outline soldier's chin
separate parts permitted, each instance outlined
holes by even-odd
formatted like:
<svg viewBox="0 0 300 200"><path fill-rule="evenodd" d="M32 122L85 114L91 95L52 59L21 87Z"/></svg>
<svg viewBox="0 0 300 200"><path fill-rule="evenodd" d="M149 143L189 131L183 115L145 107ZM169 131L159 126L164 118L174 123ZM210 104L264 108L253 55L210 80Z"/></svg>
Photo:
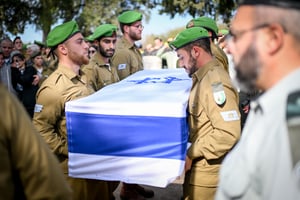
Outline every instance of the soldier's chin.
<svg viewBox="0 0 300 200"><path fill-rule="evenodd" d="M90 59L89 58L88 56L84 56L82 60L83 63L81 63L85 65L88 64Z"/></svg>

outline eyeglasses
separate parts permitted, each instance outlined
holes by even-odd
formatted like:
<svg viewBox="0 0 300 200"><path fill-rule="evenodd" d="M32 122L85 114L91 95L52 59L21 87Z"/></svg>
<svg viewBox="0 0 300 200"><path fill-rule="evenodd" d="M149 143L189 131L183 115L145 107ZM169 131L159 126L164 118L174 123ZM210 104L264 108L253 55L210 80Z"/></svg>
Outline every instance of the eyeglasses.
<svg viewBox="0 0 300 200"><path fill-rule="evenodd" d="M14 62L18 63L22 60L16 59L15 58L12 62L12 63L16 63Z"/></svg>
<svg viewBox="0 0 300 200"><path fill-rule="evenodd" d="M144 26L141 24L137 25L130 25L138 29L144 29Z"/></svg>
<svg viewBox="0 0 300 200"><path fill-rule="evenodd" d="M229 32L230 33L226 35L226 39L228 42L231 41L234 43L236 43L238 39L242 37L245 34L249 32L255 31L260 29L265 28L269 26L269 24L265 23L266 24L262 24L258 25L246 30L237 31L236 30L234 34L231 29Z"/></svg>

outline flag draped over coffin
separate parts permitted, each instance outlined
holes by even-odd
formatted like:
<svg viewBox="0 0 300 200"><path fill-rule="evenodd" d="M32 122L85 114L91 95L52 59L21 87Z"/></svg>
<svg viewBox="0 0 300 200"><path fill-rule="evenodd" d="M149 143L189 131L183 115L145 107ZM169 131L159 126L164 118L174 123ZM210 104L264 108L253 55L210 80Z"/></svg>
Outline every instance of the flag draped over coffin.
<svg viewBox="0 0 300 200"><path fill-rule="evenodd" d="M117 180L128 183L135 183L161 187L165 187L183 173L188 135L188 129L186 112L189 93L191 86L191 80L183 69L163 69L159 70L142 70L117 83L105 87L92 95L66 103L66 113L69 151L69 175L73 177L103 180Z"/></svg>

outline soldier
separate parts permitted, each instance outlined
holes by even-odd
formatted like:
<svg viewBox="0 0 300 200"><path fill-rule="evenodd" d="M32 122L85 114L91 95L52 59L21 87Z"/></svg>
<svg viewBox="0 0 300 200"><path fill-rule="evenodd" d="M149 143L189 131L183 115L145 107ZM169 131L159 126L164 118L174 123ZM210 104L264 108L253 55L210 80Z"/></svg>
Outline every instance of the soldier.
<svg viewBox="0 0 300 200"><path fill-rule="evenodd" d="M228 50L232 54L237 72L237 77L243 87L249 91L260 88L263 92L257 99L251 102L250 111L240 141L225 159L221 169L219 185L216 200L240 199L273 200L291 200L300 199L299 154L300 156L299 139L300 132L296 125L289 124L299 114L300 96L300 34L299 30L300 22L300 0L245 0L240 2L236 15L231 25L228 43ZM288 127L292 129L289 133Z"/></svg>
<svg viewBox="0 0 300 200"><path fill-rule="evenodd" d="M238 95L230 79L229 75L216 59L213 58L210 47L210 35L206 29L199 27L193 27L180 32L177 36L174 41L170 42L170 46L176 50L179 59L178 63L180 67L184 68L192 79L192 86L188 103L188 121L190 129L189 136L189 141L190 145L187 152L185 168L185 176L183 192L185 200L213 200L215 195L218 179L219 169L224 158L238 140L240 136L240 116L238 106Z"/></svg>
<svg viewBox="0 0 300 200"><path fill-rule="evenodd" d="M66 124L65 107L66 102L69 101L87 96L95 92L89 84L85 73L79 68L84 64L88 64L89 60L88 53L88 46L78 28L78 26L75 21L70 21L57 26L47 35L47 46L51 48L50 53L58 57L58 67L43 83L37 93L37 99L35 108L34 121L33 120L35 126L59 160L66 177L73 191L73 199L77 200L94 200L98 199L109 200L114 198L107 190L106 182L97 180L74 178L68 176L68 148Z"/></svg>
<svg viewBox="0 0 300 200"><path fill-rule="evenodd" d="M121 80L134 73L143 69L142 55L137 46L133 43L141 39L142 35L143 26L141 21L142 19L142 14L138 12L134 11L126 11L121 14L118 18L119 23L121 31L124 35L116 42L116 51L112 59L112 63L117 69L118 74L120 79ZM123 183L121 188L120 197L125 200L140 200L145 198L150 198L154 196L154 192L141 186L137 184L131 184Z"/></svg>
<svg viewBox="0 0 300 200"><path fill-rule="evenodd" d="M223 50L213 42L218 38L218 28L216 22L212 19L208 17L202 16L204 17L201 17L190 20L186 26L186 28L196 27L200 27L204 28L208 31L211 38L211 50L213 54L220 63L229 74L229 71L228 60L227 56Z"/></svg>
<svg viewBox="0 0 300 200"><path fill-rule="evenodd" d="M117 42L116 47L116 51L112 59L112 63L117 69L118 74L120 79L121 80L134 73L143 69L142 55L139 50L135 43L136 41L141 40L142 36L143 26L141 21L142 19L142 14L138 12L134 11L126 11L119 16L118 19L120 26L121 31L123 35Z"/></svg>
<svg viewBox="0 0 300 200"><path fill-rule="evenodd" d="M0 101L1 111L6 120L0 120L0 157L1 161L0 170L0 199L21 199L37 199L60 200L65 200L72 199L72 195L71 190L67 182L64 178L62 171L56 158L51 152L48 146L34 128L30 119L24 108L17 99L16 96L9 93L2 83L0 85Z"/></svg>
<svg viewBox="0 0 300 200"><path fill-rule="evenodd" d="M93 88L97 91L105 86L120 81L115 67L111 63L111 57L114 55L117 38L116 32L117 28L115 25L109 24L104 24L97 27L95 31L89 38L94 41L98 42L98 52L93 56L92 56L88 65L83 66L83 70L87 75L89 77L90 81L89 81Z"/></svg>

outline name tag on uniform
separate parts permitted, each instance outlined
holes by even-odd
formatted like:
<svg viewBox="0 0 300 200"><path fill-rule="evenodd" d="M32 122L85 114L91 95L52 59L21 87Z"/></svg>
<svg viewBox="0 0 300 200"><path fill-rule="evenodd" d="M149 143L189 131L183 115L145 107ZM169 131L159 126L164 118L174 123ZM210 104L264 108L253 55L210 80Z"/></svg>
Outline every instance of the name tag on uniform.
<svg viewBox="0 0 300 200"><path fill-rule="evenodd" d="M37 104L35 104L34 111L35 112L37 113L42 111L43 107L43 105Z"/></svg>
<svg viewBox="0 0 300 200"><path fill-rule="evenodd" d="M233 110L229 111L221 112L222 118L223 116L224 121L235 121L240 119L237 111L236 110Z"/></svg>
<svg viewBox="0 0 300 200"><path fill-rule="evenodd" d="M119 64L118 66L118 70L121 70L126 69L126 64Z"/></svg>

